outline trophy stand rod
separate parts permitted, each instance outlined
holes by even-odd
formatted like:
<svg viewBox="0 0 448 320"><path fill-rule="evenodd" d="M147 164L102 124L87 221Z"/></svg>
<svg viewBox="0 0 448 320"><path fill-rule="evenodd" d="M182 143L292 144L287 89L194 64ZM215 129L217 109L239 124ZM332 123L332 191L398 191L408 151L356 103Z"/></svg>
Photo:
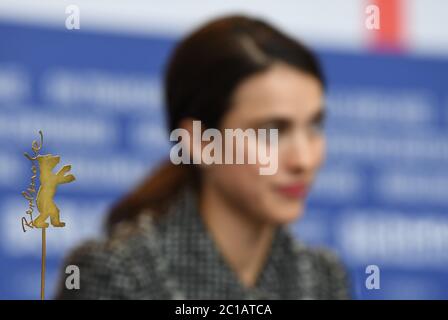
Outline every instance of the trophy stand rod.
<svg viewBox="0 0 448 320"><path fill-rule="evenodd" d="M42 247L41 266L41 300L44 300L45 298L45 276L46 258L46 227L42 228Z"/></svg>

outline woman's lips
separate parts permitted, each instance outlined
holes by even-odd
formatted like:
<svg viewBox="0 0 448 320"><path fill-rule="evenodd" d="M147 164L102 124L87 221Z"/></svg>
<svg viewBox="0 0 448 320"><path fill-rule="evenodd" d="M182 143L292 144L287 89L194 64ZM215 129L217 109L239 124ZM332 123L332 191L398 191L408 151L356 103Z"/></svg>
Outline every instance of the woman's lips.
<svg viewBox="0 0 448 320"><path fill-rule="evenodd" d="M302 183L298 183L294 184L284 185L277 188L278 192L287 197L300 199L305 197L308 191L308 187L306 184Z"/></svg>

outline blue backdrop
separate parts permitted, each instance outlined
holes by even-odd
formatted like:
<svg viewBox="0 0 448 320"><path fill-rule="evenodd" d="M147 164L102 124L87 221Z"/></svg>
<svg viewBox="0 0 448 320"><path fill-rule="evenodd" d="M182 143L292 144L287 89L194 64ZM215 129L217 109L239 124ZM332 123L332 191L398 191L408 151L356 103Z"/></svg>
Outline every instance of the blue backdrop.
<svg viewBox="0 0 448 320"><path fill-rule="evenodd" d="M35 299L39 297L40 275L40 232L36 230L22 231L20 221L27 208L27 203L20 193L27 188L31 175L31 164L22 154L31 151L31 141L38 138L38 130L44 131L44 147L41 153L61 154L61 165L70 163L78 181L59 188L56 201L68 226L62 229L50 228L47 234L47 294L51 297L58 278L62 259L71 248L87 238L100 236L102 221L109 205L148 173L169 151L168 136L165 130L161 81L164 64L177 39L159 36L133 36L18 25L0 23L0 299ZM296 235L312 245L326 245L337 251L350 270L355 297L368 299L413 298L448 299L448 59L424 58L319 50L329 85L327 104L329 115L326 130L328 138L328 158L311 195L305 217L292 227ZM380 290L369 290L365 288L366 267L373 264L380 268Z"/></svg>

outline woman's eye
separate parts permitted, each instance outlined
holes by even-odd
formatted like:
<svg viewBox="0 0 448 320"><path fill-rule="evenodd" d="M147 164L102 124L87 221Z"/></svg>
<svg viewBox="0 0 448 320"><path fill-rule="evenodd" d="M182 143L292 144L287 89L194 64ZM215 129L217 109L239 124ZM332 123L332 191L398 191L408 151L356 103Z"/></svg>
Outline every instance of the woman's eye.
<svg viewBox="0 0 448 320"><path fill-rule="evenodd" d="M274 122L270 123L269 123L263 126L263 129L269 130L274 129L278 130L278 134L282 134L285 130L286 132L287 127L284 123Z"/></svg>
<svg viewBox="0 0 448 320"><path fill-rule="evenodd" d="M324 127L324 122L322 121L315 121L309 125L309 128L312 132L317 133L321 133L323 131Z"/></svg>

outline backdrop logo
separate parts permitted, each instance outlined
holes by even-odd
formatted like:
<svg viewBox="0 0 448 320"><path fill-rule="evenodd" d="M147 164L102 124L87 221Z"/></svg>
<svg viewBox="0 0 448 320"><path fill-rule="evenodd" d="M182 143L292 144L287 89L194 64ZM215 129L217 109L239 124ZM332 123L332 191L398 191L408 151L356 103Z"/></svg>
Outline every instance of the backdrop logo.
<svg viewBox="0 0 448 320"><path fill-rule="evenodd" d="M23 231L26 232L26 227L31 228L42 228L42 258L41 281L41 299L44 299L45 277L46 236L46 229L50 225L45 221L49 218L53 227L64 227L65 223L60 220L60 212L53 199L56 193L57 188L59 184L69 183L75 180L75 176L71 174L64 175L71 170L71 165L65 165L54 175L53 170L60 160L59 156L50 154L40 155L39 152L43 145L43 136L42 131L39 131L40 137L40 145L35 139L32 143L32 149L34 156L30 156L27 152L24 153L25 157L32 162L31 172L33 173L29 187L22 194L28 202L28 208L27 213L29 221L26 216L21 219ZM34 203L36 191L36 183L37 171L36 160L39 167L39 174L40 186L37 194L36 203L39 215L33 220Z"/></svg>
<svg viewBox="0 0 448 320"><path fill-rule="evenodd" d="M256 130L250 128L245 130L239 129L224 129L224 137L220 130L211 128L206 129L202 132L201 125L201 121L193 121L193 137L190 136L190 132L183 128L179 128L172 131L170 135L170 141L179 141L171 148L170 155L170 159L173 164L200 164L204 163L208 165L213 164L260 164L259 175L272 175L276 173L278 169L278 129L260 129ZM202 147L202 142L207 142L206 146ZM269 130L269 137L267 134Z"/></svg>

